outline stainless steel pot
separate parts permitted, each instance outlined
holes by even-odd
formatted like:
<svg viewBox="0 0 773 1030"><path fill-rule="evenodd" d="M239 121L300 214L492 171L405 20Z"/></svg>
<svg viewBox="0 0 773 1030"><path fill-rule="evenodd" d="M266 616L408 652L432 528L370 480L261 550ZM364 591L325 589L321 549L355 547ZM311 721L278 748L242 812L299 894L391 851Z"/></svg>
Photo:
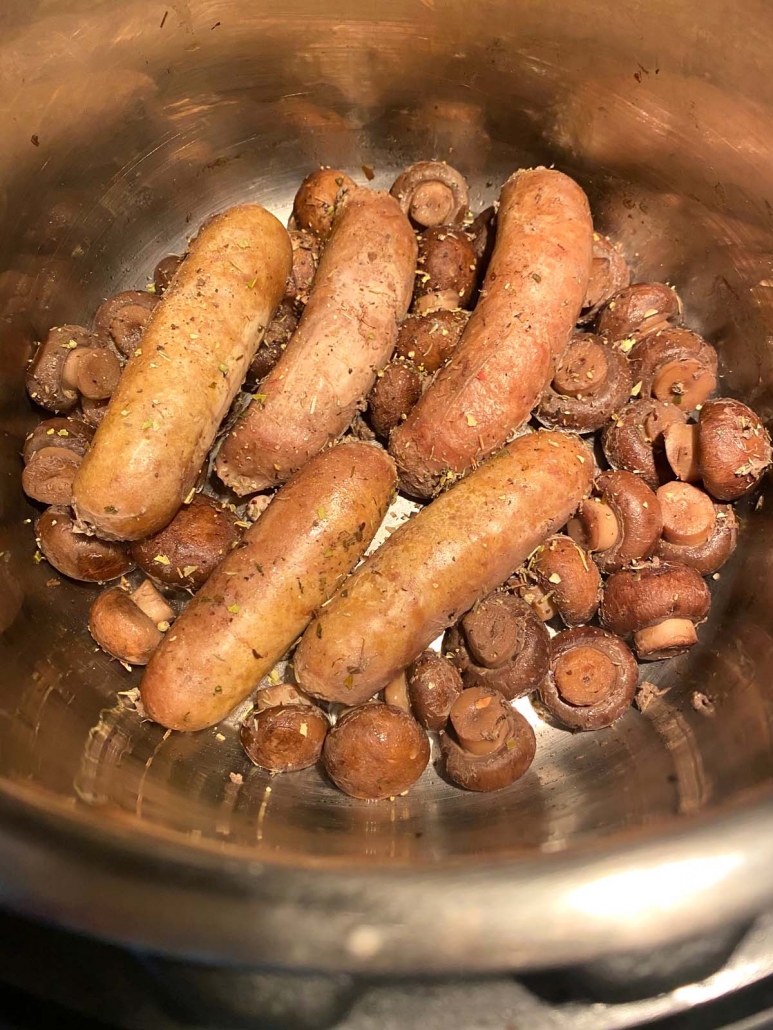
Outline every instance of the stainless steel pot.
<svg viewBox="0 0 773 1030"><path fill-rule="evenodd" d="M392 971L532 968L663 943L747 917L769 903L773 894L773 587L773 523L767 489L743 511L745 530L736 558L715 583L712 616L689 658L644 671L667 691L605 733L576 737L540 724L538 760L524 781L490 797L461 794L431 771L407 797L371 806L337 795L315 771L271 780L243 759L232 724L186 737L141 722L126 694L139 680L95 650L83 627L94 590L66 582L38 562L19 481L21 440L34 421L21 377L36 335L63 321L85 321L106 294L144 283L158 258L177 249L208 213L239 199L258 199L284 218L300 177L320 163L375 170L375 185L387 185L405 162L433 155L458 165L471 179L476 208L491 200L504 177L520 164L555 163L580 179L591 195L598 226L622 240L639 277L667 278L680 288L689 319L720 348L724 388L769 416L773 408L773 148L771 144L773 24L763 1L649 2L386 0L379 4L290 0L279 8L230 0L4 0L0 41L0 213L0 372L2 505L0 577L0 904L95 933L184 955L295 967Z"/></svg>

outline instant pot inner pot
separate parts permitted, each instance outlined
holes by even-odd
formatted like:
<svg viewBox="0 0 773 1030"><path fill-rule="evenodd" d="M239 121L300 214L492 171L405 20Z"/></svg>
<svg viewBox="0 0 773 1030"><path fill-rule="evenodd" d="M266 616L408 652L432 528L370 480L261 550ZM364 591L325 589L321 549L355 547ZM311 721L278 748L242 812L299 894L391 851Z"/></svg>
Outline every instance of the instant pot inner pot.
<svg viewBox="0 0 773 1030"><path fill-rule="evenodd" d="M660 686L643 712L633 709L610 730L573 736L532 717L538 736L537 760L523 780L496 794L479 796L453 789L431 767L408 795L379 805L355 801L334 790L316 770L272 778L245 760L234 721L193 735L171 733L139 719L131 699L140 677L96 650L85 626L97 589L67 581L35 556L30 508L20 489L21 441L39 417L24 393L23 372L36 340L53 324L89 321L99 302L120 289L144 287L158 258L181 249L207 215L239 201L258 201L285 221L299 180L319 163L343 167L359 181L387 189L404 164L427 157L447 159L469 177L475 211L492 201L505 177L517 167L552 163L579 179L590 195L597 228L621 241L638 279L666 279L684 299L687 322L719 347L723 389L770 417L773 182L769 127L770 78L762 75L762 36L750 32L718 63L724 28L717 4L706 7L702 26L679 5L651 5L635 24L617 5L539 4L392 3L373 9L374 23L355 5L286 3L279 12L259 4L6 0L0 64L3 134L0 257L2 541L0 605L0 785L33 809L69 806L74 816L109 835L114 827L181 840L193 852L217 844L226 856L284 864L426 866L474 859L478 871L491 862L647 839L759 799L770 787L773 716L773 538L768 484L742 509L743 531L736 556L712 585L713 607L697 646L684 659L642 667L642 677Z"/></svg>

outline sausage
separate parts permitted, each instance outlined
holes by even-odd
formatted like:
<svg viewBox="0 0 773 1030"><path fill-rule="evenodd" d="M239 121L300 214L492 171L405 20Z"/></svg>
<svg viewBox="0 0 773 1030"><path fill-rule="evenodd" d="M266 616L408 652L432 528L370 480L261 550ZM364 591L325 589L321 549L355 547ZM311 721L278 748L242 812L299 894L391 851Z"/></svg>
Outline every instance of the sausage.
<svg viewBox="0 0 773 1030"><path fill-rule="evenodd" d="M317 697L354 705L364 702L394 679L417 655L476 602L504 582L517 566L548 536L564 525L590 488L593 474L593 454L579 439L554 432L542 431L522 436L403 525L350 578L344 588L309 626L294 657L295 675L303 690Z"/></svg>
<svg viewBox="0 0 773 1030"><path fill-rule="evenodd" d="M141 684L142 701L150 718L173 730L198 730L216 723L241 702L302 632L316 611L333 593L369 545L388 508L397 481L393 463L384 450L370 443L348 442L317 455L273 499L257 522L247 531L240 546L227 555L176 622L151 659Z"/></svg>
<svg viewBox="0 0 773 1030"><path fill-rule="evenodd" d="M591 269L593 230L587 197L578 184L560 172L542 168L516 172L503 186L497 218L496 243L478 303L448 365L441 369L405 422L393 431L389 443L405 490L418 497L430 497L448 474L462 473L496 451L528 418L551 377L555 359L563 352L583 303Z"/></svg>
<svg viewBox="0 0 773 1030"><path fill-rule="evenodd" d="M158 531L168 524L192 489L200 468L282 296L293 258L289 237L279 220L258 205L242 205L214 217L203 226L163 298L154 310L140 345L129 362L75 481L73 505L81 523L105 539L139 539Z"/></svg>
<svg viewBox="0 0 773 1030"><path fill-rule="evenodd" d="M310 297L299 326L278 363L260 386L260 393L224 443L217 460L216 471L223 482L241 496L281 483L330 441L344 433L396 346L397 324L405 315L411 299L417 255L415 235L395 199L384 193L354 187L340 205L315 278Z"/></svg>

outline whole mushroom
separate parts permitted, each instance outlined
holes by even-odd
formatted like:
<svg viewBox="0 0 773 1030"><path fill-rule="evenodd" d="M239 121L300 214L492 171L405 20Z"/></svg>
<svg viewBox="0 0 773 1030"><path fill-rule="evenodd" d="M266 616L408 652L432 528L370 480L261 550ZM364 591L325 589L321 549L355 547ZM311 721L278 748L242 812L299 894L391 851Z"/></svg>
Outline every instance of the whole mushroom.
<svg viewBox="0 0 773 1030"><path fill-rule="evenodd" d="M613 572L650 556L654 551L662 531L663 521L659 502L656 495L640 477L625 471L605 472L597 478L595 485L596 494L582 502L577 513L567 525L567 532L580 546L594 553L594 558L602 572Z"/></svg>
<svg viewBox="0 0 773 1030"><path fill-rule="evenodd" d="M444 639L443 652L460 671L465 687L486 686L497 690L509 701L536 690L547 672L549 661L549 636L543 623L526 602L510 593L499 591L488 596L463 617L459 623L448 630Z"/></svg>
<svg viewBox="0 0 773 1030"><path fill-rule="evenodd" d="M430 748L426 733L413 718L402 710L380 702L372 702L350 709L329 733L324 747L323 758L326 771L335 784L345 793L353 797L368 800L379 800L400 795L417 781L429 762Z"/></svg>
<svg viewBox="0 0 773 1030"><path fill-rule="evenodd" d="M302 770L315 764L320 757L329 727L328 720L322 711L314 705L304 704L281 704L250 713L242 724L240 738L246 754L255 765L272 772L290 772Z"/></svg>
<svg viewBox="0 0 773 1030"><path fill-rule="evenodd" d="M36 527L37 542L41 552L53 567L63 574L73 579L86 582L105 582L126 574L134 568L134 563L128 546L122 542L106 541L76 531L75 524L71 510L66 506L54 505L46 509L38 520Z"/></svg>
<svg viewBox="0 0 773 1030"><path fill-rule="evenodd" d="M469 304L477 283L477 258L472 241L461 229L446 225L428 228L420 234L413 308L414 313L424 314L441 309L452 310L465 307Z"/></svg>
<svg viewBox="0 0 773 1030"><path fill-rule="evenodd" d="M22 486L26 495L45 504L69 505L72 497L72 487L75 476L93 436L93 429L84 423L73 419L53 418L40 423L26 439L22 454L25 466L22 476Z"/></svg>
<svg viewBox="0 0 773 1030"><path fill-rule="evenodd" d="M602 599L600 615L602 625L609 631L625 639L633 638L635 649L640 659L652 661L673 657L686 651L697 642L696 626L706 618L710 605L710 594L706 584L698 571L684 564L663 562L614 573L607 581Z"/></svg>
<svg viewBox="0 0 773 1030"><path fill-rule="evenodd" d="M340 169L320 168L310 173L303 181L294 198L293 211L294 228L309 232L322 241L326 240L330 233L337 204L346 192L355 186L354 181Z"/></svg>
<svg viewBox="0 0 773 1030"><path fill-rule="evenodd" d="M692 567L705 576L714 573L725 564L734 551L737 543L738 521L731 506L715 504L709 496L701 490L687 483L676 481L660 487L657 493L663 515L663 533L654 555L668 562L681 562Z"/></svg>
<svg viewBox="0 0 773 1030"><path fill-rule="evenodd" d="M469 207L469 192L466 180L458 171L444 162L430 161L421 161L410 166L397 177L390 190L402 209L418 227L423 228L446 225L460 225L464 219Z"/></svg>
<svg viewBox="0 0 773 1030"><path fill-rule="evenodd" d="M671 477L665 451L664 431L672 424L686 424L686 415L674 405L663 403L652 398L643 398L627 405L612 417L612 421L606 426L602 435L602 447L606 458L612 468L637 474L655 491L662 480Z"/></svg>
<svg viewBox="0 0 773 1030"><path fill-rule="evenodd" d="M558 427L572 432L589 433L601 428L613 413L623 408L630 396L632 380L627 360L621 351L610 346L600 337L587 333L577 333L572 338L557 364L552 382L546 387L535 413L541 423L551 428Z"/></svg>
<svg viewBox="0 0 773 1030"><path fill-rule="evenodd" d="M419 724L429 730L440 730L445 727L452 706L463 690L462 679L456 667L446 658L432 650L425 650L409 668L407 680L408 695L412 711Z"/></svg>
<svg viewBox="0 0 773 1030"><path fill-rule="evenodd" d="M402 421L406 418L421 396L426 378L418 371L413 363L399 358L387 365L376 381L367 401L370 422L376 433L384 439L388 439L390 432Z"/></svg>
<svg viewBox="0 0 773 1030"><path fill-rule="evenodd" d="M100 594L93 604L89 616L89 630L96 643L110 655L131 665L146 665L175 616L174 611L149 580L145 580L137 590L128 591L120 587L112 587Z"/></svg>
<svg viewBox="0 0 773 1030"><path fill-rule="evenodd" d="M108 299L98 308L94 317L94 329L109 334L119 351L127 358L131 357L139 345L150 317L160 298L146 291L129 290L121 292Z"/></svg>
<svg viewBox="0 0 773 1030"><path fill-rule="evenodd" d="M564 725L573 730L594 730L609 726L629 708L633 700L638 680L638 667L632 652L620 637L596 627L582 626L560 632L551 641L550 672L540 690L540 698L553 715Z"/></svg>
<svg viewBox="0 0 773 1030"><path fill-rule="evenodd" d="M188 504L183 506L172 521L158 533L130 545L136 562L146 575L168 586L174 586L194 591L200 588L222 559L241 538L237 515L205 495L198 494Z"/></svg>
<svg viewBox="0 0 773 1030"><path fill-rule="evenodd" d="M26 374L27 388L31 398L44 408L57 413L66 413L75 408L80 397L100 401L110 397L118 383L121 373L121 364L104 334L90 331L74 324L52 328L39 346Z"/></svg>
<svg viewBox="0 0 773 1030"><path fill-rule="evenodd" d="M440 733L440 744L447 775L456 785L472 791L487 792L503 788L521 777L530 767L536 752L536 740L533 730L525 718L513 709L498 691L490 687L473 687L464 690L451 707L448 728Z"/></svg>
<svg viewBox="0 0 773 1030"><path fill-rule="evenodd" d="M441 309L427 314L410 314L399 328L396 346L396 355L412 361L420 371L424 371L431 374L439 369L449 358L457 346L470 316L469 312L461 310L445 310Z"/></svg>
<svg viewBox="0 0 773 1030"><path fill-rule="evenodd" d="M598 332L613 342L627 338L636 333L641 336L667 328L670 322L678 318L681 312L681 307L678 296L673 288L663 283L652 282L634 284L624 288L611 299L602 312L598 324Z"/></svg>
<svg viewBox="0 0 773 1030"><path fill-rule="evenodd" d="M629 354L631 371L643 397L651 395L661 402L670 403L687 412L701 406L715 390L717 385L717 355L715 349L695 332L681 328L668 328L646 335L635 343Z"/></svg>
<svg viewBox="0 0 773 1030"><path fill-rule="evenodd" d="M756 413L743 403L731 398L719 398L708 402L702 407L697 424L669 427L665 434L666 453L674 473L678 479L688 482L702 480L706 490L717 500L734 501L754 488L771 464L771 445L770 436Z"/></svg>
<svg viewBox="0 0 773 1030"><path fill-rule="evenodd" d="M581 313L578 322L582 324L592 321L603 306L614 296L630 284L630 270L621 249L606 236L593 232L593 252L591 273Z"/></svg>
<svg viewBox="0 0 773 1030"><path fill-rule="evenodd" d="M557 613L567 626L583 625L591 620L597 611L602 591L602 580L597 566L588 552L567 536L557 535L550 538L535 551L529 562L529 575L541 596L548 601L553 614ZM521 596L529 603L535 603L529 600L528 590Z"/></svg>

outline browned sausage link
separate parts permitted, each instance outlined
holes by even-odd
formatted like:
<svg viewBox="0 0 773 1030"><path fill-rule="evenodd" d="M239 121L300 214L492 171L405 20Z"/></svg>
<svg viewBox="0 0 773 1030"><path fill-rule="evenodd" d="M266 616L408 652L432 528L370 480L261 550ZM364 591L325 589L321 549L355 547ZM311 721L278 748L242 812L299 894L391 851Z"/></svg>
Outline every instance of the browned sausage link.
<svg viewBox="0 0 773 1030"><path fill-rule="evenodd" d="M275 217L257 205L243 205L215 217L202 228L164 296L154 310L139 347L125 369L118 388L75 481L73 505L81 521L106 539L139 539L159 530L170 521L192 488L220 424L245 375L258 344L281 299L291 264L291 248L288 234Z"/></svg>
<svg viewBox="0 0 773 1030"><path fill-rule="evenodd" d="M417 252L416 238L394 199L387 194L354 187L338 209L301 322L277 365L262 383L259 394L224 443L215 466L221 480L239 494L247 494L281 483L315 454L345 431L395 347L398 323L404 316L410 303Z"/></svg>
<svg viewBox="0 0 773 1030"><path fill-rule="evenodd" d="M352 441L318 455L276 495L257 523L247 532L240 547L228 554L180 617L151 660L141 685L143 704L152 719L171 729L198 730L219 721L245 698L305 628L316 609L329 598L369 545L385 514L395 486L395 470L387 454L377 446Z"/></svg>
<svg viewBox="0 0 773 1030"><path fill-rule="evenodd" d="M323 698L356 704L366 700L385 686L446 628L500 583L549 535L564 524L590 487L593 468L592 455L579 440L557 433L541 432L521 437L402 526L355 573L342 591L321 613L304 636L295 657L296 676L304 691Z"/></svg>
<svg viewBox="0 0 773 1030"><path fill-rule="evenodd" d="M394 430L389 443L406 490L419 497L431 496L447 472L460 474L498 449L513 431L525 422L550 378L554 359L563 351L584 299L590 271L593 231L587 198L581 188L564 174L545 169L516 172L503 187L497 221L497 239L480 298L459 344L448 365L442 369L403 425Z"/></svg>

